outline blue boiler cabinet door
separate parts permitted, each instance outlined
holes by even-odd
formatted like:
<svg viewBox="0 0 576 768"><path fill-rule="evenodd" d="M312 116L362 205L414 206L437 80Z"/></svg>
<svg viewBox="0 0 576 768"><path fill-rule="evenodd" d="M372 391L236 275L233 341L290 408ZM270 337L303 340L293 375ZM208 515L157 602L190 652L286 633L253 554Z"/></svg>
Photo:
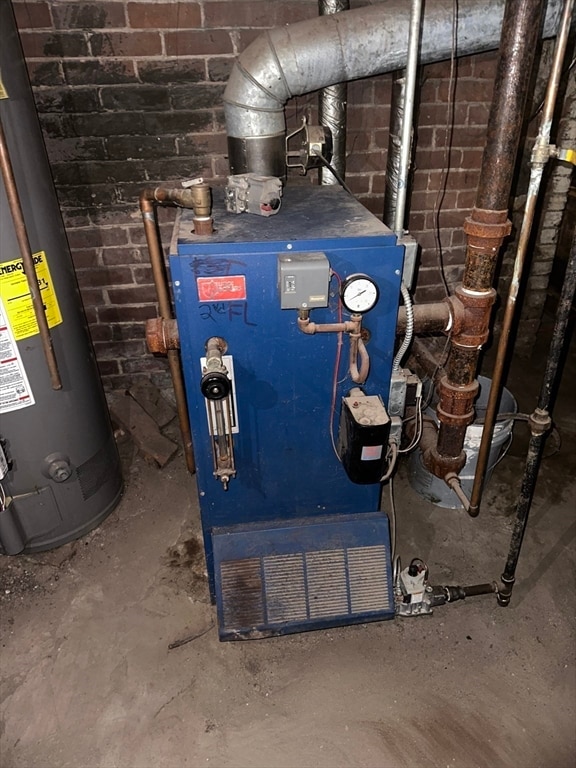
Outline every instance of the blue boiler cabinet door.
<svg viewBox="0 0 576 768"><path fill-rule="evenodd" d="M362 317L371 369L363 391L388 400L404 249L393 234L375 217L343 190L329 186L286 188L281 211L270 218L226 212L216 199L214 207L215 233L209 237L194 236L190 211L182 211L173 241L170 265L197 468L197 481L211 593L215 600L219 576L214 567L214 542L219 532L239 531L251 526L261 531L313 519L372 515L380 509L380 484L359 485L350 481L335 452L341 399L355 386L348 372L350 339L344 333L338 369L338 334L329 333L304 334L297 326L298 310L282 309L278 281L279 257L288 254L324 254L337 277L330 278L328 306L310 310L310 320L319 324L349 319L349 313L340 305L339 282L354 273L365 273L378 284L379 296L376 306ZM206 341L213 336L226 340L225 362L233 380L233 436L236 473L226 491L215 475L206 401L200 390Z"/></svg>

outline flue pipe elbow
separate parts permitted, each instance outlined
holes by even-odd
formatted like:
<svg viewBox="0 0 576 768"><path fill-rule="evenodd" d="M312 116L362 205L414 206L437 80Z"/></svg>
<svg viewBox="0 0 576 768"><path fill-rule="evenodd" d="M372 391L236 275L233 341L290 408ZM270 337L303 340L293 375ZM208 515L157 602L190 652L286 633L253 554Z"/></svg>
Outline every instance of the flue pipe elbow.
<svg viewBox="0 0 576 768"><path fill-rule="evenodd" d="M339 83L401 69L406 67L410 20L410 4L399 0L393 1L320 17L267 31L246 48L233 67L224 95L224 103L231 173L252 172L281 177L285 176L285 127L284 106L289 98ZM495 49L499 47L505 0L495 0L479 3L475 0L459 0L456 48L460 56ZM452 49L452 7L441 0L427 0L422 19L420 64L451 58ZM543 37L553 36L558 28L562 4L561 0L548 0Z"/></svg>

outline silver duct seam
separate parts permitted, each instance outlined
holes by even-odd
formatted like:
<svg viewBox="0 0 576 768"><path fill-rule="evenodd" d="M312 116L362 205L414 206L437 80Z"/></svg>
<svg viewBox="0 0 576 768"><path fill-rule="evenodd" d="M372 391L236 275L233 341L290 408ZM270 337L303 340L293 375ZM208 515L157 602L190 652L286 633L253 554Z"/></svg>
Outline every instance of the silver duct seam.
<svg viewBox="0 0 576 768"><path fill-rule="evenodd" d="M261 35L241 54L232 71L224 96L231 173L253 172L284 177L285 129L284 105L291 97L311 92L338 83L389 72L406 66L411 6L402 0L393 1L322 17L271 30ZM505 0L459 0L456 51L458 57L498 48ZM450 58L452 42L452 0L428 0L423 14L420 53L420 64ZM558 26L562 0L549 0L542 36L553 36Z"/></svg>

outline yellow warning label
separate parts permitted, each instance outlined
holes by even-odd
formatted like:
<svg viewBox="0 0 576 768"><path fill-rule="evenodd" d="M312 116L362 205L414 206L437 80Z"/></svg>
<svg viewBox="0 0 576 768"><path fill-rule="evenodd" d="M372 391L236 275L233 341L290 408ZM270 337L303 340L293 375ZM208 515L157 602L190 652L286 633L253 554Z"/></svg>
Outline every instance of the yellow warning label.
<svg viewBox="0 0 576 768"><path fill-rule="evenodd" d="M8 98L8 94L2 80L1 73L0 76L0 99L4 99Z"/></svg>
<svg viewBox="0 0 576 768"><path fill-rule="evenodd" d="M39 333L32 300L22 262L22 258L0 264L0 293L15 340L19 341ZM61 323L62 319L45 252L41 251L33 255L39 288L49 327L51 328Z"/></svg>

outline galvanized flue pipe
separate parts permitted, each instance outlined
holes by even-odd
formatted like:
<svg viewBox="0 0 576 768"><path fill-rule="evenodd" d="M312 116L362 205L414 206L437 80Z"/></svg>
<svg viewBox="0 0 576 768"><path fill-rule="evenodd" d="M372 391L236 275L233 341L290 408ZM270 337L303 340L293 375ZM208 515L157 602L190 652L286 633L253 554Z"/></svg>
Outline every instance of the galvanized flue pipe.
<svg viewBox="0 0 576 768"><path fill-rule="evenodd" d="M281 177L285 176L285 125L284 104L293 96L312 92L333 84L393 71L406 66L410 7L404 0L390 1L326 16L270 30L259 36L240 56L233 68L224 95L231 173L257 173ZM459 0L456 48L459 57L498 47L505 0ZM427 0L423 16L420 43L420 64L450 58L452 50L452 4L439 0ZM560 0L548 0L546 20L543 28L536 24L528 37L554 34L558 24Z"/></svg>
<svg viewBox="0 0 576 768"><path fill-rule="evenodd" d="M463 444L467 427L475 417L473 405L478 389L476 374L480 350L488 338L491 310L496 295L492 286L500 248L511 227L508 217L508 204L531 74L542 21L544 0L508 0L505 8L493 100L488 123L487 136L475 206L464 227L467 237L466 257L462 284L451 299L464 312L465 322L451 335L451 346L445 374L438 385L439 399L437 414L440 422L437 448L427 453L427 469L442 479L452 472L458 473L465 463Z"/></svg>
<svg viewBox="0 0 576 768"><path fill-rule="evenodd" d="M328 128L332 136L332 156L331 165L341 178L345 180L346 170L346 139L347 117L347 82L327 86L321 90L319 97L319 116L320 124ZM350 0L319 0L319 14L322 16L339 13L350 9ZM320 169L320 180L322 185L333 185L339 183L335 175L327 168L323 166Z"/></svg>
<svg viewBox="0 0 576 768"><path fill-rule="evenodd" d="M502 383L513 322L516 312L517 300L525 267L529 243L534 221L541 182L544 169L554 150L550 144L550 136L565 55L567 47L574 4L574 0L566 0L554 53L553 61L544 103L538 135L532 151L530 178L522 225L519 237L512 278L505 309L487 406L477 464L470 501L470 513L474 516L479 513L483 487L502 387Z"/></svg>

